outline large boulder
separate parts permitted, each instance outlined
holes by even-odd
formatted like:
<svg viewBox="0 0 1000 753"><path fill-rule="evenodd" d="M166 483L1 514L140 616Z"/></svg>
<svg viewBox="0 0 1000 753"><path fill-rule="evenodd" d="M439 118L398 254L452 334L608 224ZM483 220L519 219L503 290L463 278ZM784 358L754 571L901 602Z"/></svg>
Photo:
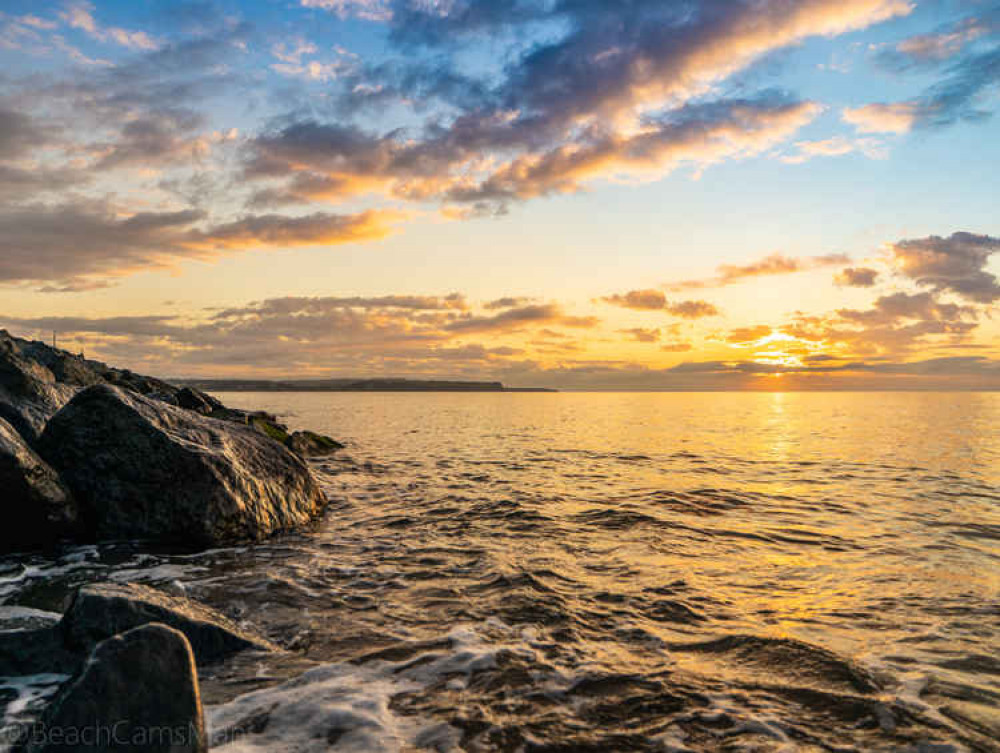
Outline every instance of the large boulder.
<svg viewBox="0 0 1000 753"><path fill-rule="evenodd" d="M71 494L56 472L38 456L8 422L0 418L0 507L3 513L4 524L0 529L0 552L29 548L52 543L80 532L79 510Z"/></svg>
<svg viewBox="0 0 1000 753"><path fill-rule="evenodd" d="M59 383L54 373L46 366L24 351L28 341L11 337L5 330L0 330L0 403L4 404L3 415L31 440L41 432L47 420L64 405L76 392L76 386Z"/></svg>
<svg viewBox="0 0 1000 753"><path fill-rule="evenodd" d="M44 712L39 724L31 731L21 750L32 753L54 753L58 751L92 752L201 753L208 748L198 680L191 648L183 634L165 625L152 623L110 638L96 646L78 676L65 685Z"/></svg>
<svg viewBox="0 0 1000 753"><path fill-rule="evenodd" d="M96 385L83 390L49 421L38 443L39 454L58 470L72 491L96 537L103 539L135 538L182 542L196 546L211 546L243 540L260 540L274 533L305 525L320 512L326 501L304 462L284 447L251 427L206 417L108 385Z"/></svg>
<svg viewBox="0 0 1000 753"><path fill-rule="evenodd" d="M220 612L187 598L172 596L152 588L136 584L103 583L81 587L74 596L60 624L66 645L76 650L84 650L113 635L152 622L165 624L183 633L190 643L199 666L246 649L269 651L278 650L266 640L243 629Z"/></svg>

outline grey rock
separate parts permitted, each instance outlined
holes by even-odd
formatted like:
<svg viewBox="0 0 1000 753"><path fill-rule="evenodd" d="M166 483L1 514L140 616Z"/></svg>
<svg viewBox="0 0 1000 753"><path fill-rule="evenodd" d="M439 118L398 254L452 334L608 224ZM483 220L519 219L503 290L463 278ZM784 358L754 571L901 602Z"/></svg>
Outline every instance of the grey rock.
<svg viewBox="0 0 1000 753"><path fill-rule="evenodd" d="M156 589L136 584L105 583L85 586L76 592L60 624L66 645L75 650L84 650L113 635L152 622L165 624L183 633L191 645L199 666L246 649L273 651L279 649L265 639L243 629L220 612L185 597L172 596Z"/></svg>
<svg viewBox="0 0 1000 753"><path fill-rule="evenodd" d="M25 630L0 631L0 677L9 677L31 675L44 673L71 675L81 665L81 658L78 653L66 647L62 631L59 625L55 626Z"/></svg>
<svg viewBox="0 0 1000 753"><path fill-rule="evenodd" d="M78 676L65 685L47 708L22 749L31 753L52 753L56 751L172 753L201 753L208 748L198 682L191 647L182 633L164 625L152 623L110 638L96 646Z"/></svg>
<svg viewBox="0 0 1000 753"><path fill-rule="evenodd" d="M48 419L66 403L75 393L77 388L66 384L59 384L53 372L43 364L25 354L25 347L31 343L8 336L7 332L0 329L0 401L10 406L6 411L19 417L13 423L26 425L32 434L39 434Z"/></svg>
<svg viewBox="0 0 1000 753"><path fill-rule="evenodd" d="M49 421L38 443L39 453L61 474L100 539L136 538L180 542L196 546L210 546L244 540L259 540L277 532L303 526L321 512L326 501L304 462L284 447L250 427L206 417L104 384L84 389Z"/></svg>
<svg viewBox="0 0 1000 753"><path fill-rule="evenodd" d="M77 535L81 530L79 510L71 494L56 472L43 461L8 422L0 418L0 508L3 512L4 524L0 529L0 551L22 550L40 545L51 544L63 538Z"/></svg>
<svg viewBox="0 0 1000 753"><path fill-rule="evenodd" d="M204 414L210 414L213 410L220 409L224 407L220 401L201 391L190 387L182 387L176 394L177 404L185 408Z"/></svg>
<svg viewBox="0 0 1000 753"><path fill-rule="evenodd" d="M319 457L329 455L345 447L343 444L327 436L308 431L295 431L285 441L286 446L301 457Z"/></svg>
<svg viewBox="0 0 1000 753"><path fill-rule="evenodd" d="M151 392L146 396L150 399L156 400L171 405L178 406L179 404L177 398L174 394L167 392L160 392Z"/></svg>

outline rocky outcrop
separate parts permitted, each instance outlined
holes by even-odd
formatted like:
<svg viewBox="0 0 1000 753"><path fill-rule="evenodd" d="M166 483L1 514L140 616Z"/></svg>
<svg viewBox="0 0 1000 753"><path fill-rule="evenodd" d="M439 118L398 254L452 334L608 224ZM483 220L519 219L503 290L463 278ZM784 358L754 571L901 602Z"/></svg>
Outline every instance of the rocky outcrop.
<svg viewBox="0 0 1000 753"><path fill-rule="evenodd" d="M75 594L60 624L66 645L77 650L84 650L113 635L152 622L163 623L183 633L191 645L199 665L212 662L239 651L250 649L268 651L277 650L273 644L243 629L219 612L187 598L172 596L152 588L136 584L105 583L82 587Z"/></svg>
<svg viewBox="0 0 1000 753"><path fill-rule="evenodd" d="M205 393L191 387L184 387L177 391L175 397L179 406L205 415L210 414L215 410L224 408L223 404L218 400Z"/></svg>
<svg viewBox="0 0 1000 753"><path fill-rule="evenodd" d="M0 331L0 402L4 407L0 414L8 418L29 441L41 432L47 420L69 400L77 389L73 385L59 384L51 369L24 353L24 341L11 338L5 331Z"/></svg>
<svg viewBox="0 0 1000 753"><path fill-rule="evenodd" d="M78 509L73 497L56 472L31 449L21 435L6 421L0 418L0 506L3 512L4 523L0 530L0 552L19 550L52 543L80 532L80 523Z"/></svg>
<svg viewBox="0 0 1000 753"><path fill-rule="evenodd" d="M71 490L93 535L101 539L134 538L182 542L188 545L209 546L244 540L260 540L274 533L305 525L321 511L325 500L303 461L283 446L247 426L206 417L101 383L83 390L50 420L38 442L39 454L59 472Z"/></svg>
<svg viewBox="0 0 1000 753"><path fill-rule="evenodd" d="M47 709L22 750L32 753L54 753L58 751L102 751L158 753L201 753L208 748L197 675L191 647L183 633L154 622L107 639L96 646L78 676L65 685Z"/></svg>
<svg viewBox="0 0 1000 753"><path fill-rule="evenodd" d="M42 673L72 675L78 672L89 652L99 643L117 634L151 623L162 623L182 633L190 643L198 665L210 664L244 650L275 651L281 650L261 636L239 626L220 612L188 598L172 596L157 589L137 584L109 583L82 586L72 597L63 616L57 623L33 629L0 631L0 677L31 675Z"/></svg>
<svg viewBox="0 0 1000 753"><path fill-rule="evenodd" d="M308 431L295 431L285 441L286 446L301 457L320 457L330 455L346 446L327 436Z"/></svg>

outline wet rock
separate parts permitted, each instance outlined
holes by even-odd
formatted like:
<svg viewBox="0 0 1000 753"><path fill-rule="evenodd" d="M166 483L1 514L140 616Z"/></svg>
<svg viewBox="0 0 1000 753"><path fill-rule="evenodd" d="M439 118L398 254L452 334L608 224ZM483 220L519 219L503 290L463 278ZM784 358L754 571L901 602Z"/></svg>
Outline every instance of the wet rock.
<svg viewBox="0 0 1000 753"><path fill-rule="evenodd" d="M5 414L16 417L12 423L23 425L28 432L35 435L40 434L47 420L65 404L75 394L76 388L70 385L58 384L56 377L50 369L25 354L26 347L31 344L26 341L11 337L6 331L0 329L0 403L6 403Z"/></svg>
<svg viewBox="0 0 1000 753"><path fill-rule="evenodd" d="M217 660L236 652L248 649L271 651L278 649L265 639L241 628L226 616L204 605L184 597L172 596L152 588L136 584L103 583L82 587L75 594L60 624L67 645L77 650L86 649L115 634L152 622L162 623L183 633L191 645L199 665Z"/></svg>
<svg viewBox="0 0 1000 753"><path fill-rule="evenodd" d="M346 446L327 436L308 431L295 431L285 441L286 446L301 457L318 457L330 455Z"/></svg>
<svg viewBox="0 0 1000 753"><path fill-rule="evenodd" d="M199 688L191 647L182 633L164 625L153 623L110 638L97 645L78 676L65 685L44 712L41 720L22 749L31 753L53 753L57 751L142 751L146 753L199 753L208 749Z"/></svg>
<svg viewBox="0 0 1000 753"><path fill-rule="evenodd" d="M32 450L18 432L6 420L0 419L0 503L3 509L4 524L0 529L0 551L20 550L46 544L50 544L79 532L79 512L73 497L56 472Z"/></svg>
<svg viewBox="0 0 1000 753"><path fill-rule="evenodd" d="M11 677L40 674L71 674L80 666L81 658L76 652L66 648L61 628L57 625L48 627L25 630L0 631L0 677Z"/></svg>
<svg viewBox="0 0 1000 753"><path fill-rule="evenodd" d="M96 385L83 390L48 423L38 445L40 455L58 470L75 496L95 536L100 539L139 538L208 546L243 540L259 540L277 532L305 525L321 511L326 501L303 461L285 448L248 427L203 416L107 385Z"/></svg>
<svg viewBox="0 0 1000 753"><path fill-rule="evenodd" d="M167 392L152 392L147 395L148 398L174 406L178 406L178 400L174 394Z"/></svg>
<svg viewBox="0 0 1000 753"><path fill-rule="evenodd" d="M184 408L206 415L217 409L223 408L223 404L220 401L201 391L190 387L183 387L176 394L177 404Z"/></svg>

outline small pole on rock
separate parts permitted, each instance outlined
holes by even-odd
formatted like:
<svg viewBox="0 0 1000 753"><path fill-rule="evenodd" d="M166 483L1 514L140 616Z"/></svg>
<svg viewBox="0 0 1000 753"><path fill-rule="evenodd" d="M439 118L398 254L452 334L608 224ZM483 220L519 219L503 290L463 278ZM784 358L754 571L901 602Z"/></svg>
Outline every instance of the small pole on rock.
<svg viewBox="0 0 1000 753"><path fill-rule="evenodd" d="M56 330L53 330L52 335L52 340L53 346L52 344L53 349L57 349L57 337Z"/></svg>

